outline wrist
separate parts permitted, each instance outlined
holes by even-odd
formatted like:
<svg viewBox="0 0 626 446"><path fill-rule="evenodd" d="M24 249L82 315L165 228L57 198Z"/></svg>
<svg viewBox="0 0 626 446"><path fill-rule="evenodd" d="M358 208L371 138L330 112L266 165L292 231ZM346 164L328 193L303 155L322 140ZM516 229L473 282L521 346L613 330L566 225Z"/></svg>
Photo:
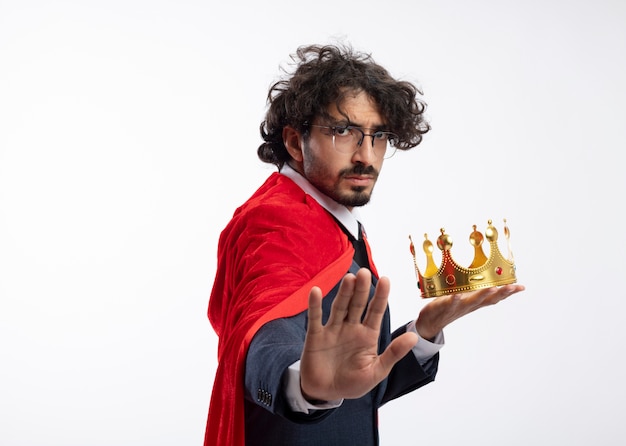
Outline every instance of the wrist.
<svg viewBox="0 0 626 446"><path fill-rule="evenodd" d="M431 342L437 335L441 330L430 326L422 321L418 318L415 323L415 328L419 336L423 339L427 340Z"/></svg>
<svg viewBox="0 0 626 446"><path fill-rule="evenodd" d="M300 390L302 395L305 400L311 404L316 405L320 405L326 403L328 400L319 397L307 392L304 388L301 382L300 386Z"/></svg>

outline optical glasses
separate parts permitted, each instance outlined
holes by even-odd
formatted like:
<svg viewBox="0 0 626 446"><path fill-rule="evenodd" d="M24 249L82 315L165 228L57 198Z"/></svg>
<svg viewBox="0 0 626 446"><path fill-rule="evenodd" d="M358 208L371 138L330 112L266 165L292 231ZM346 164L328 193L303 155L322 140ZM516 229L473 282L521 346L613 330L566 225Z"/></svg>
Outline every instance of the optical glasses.
<svg viewBox="0 0 626 446"><path fill-rule="evenodd" d="M350 125L346 126L326 126L322 125L306 124L310 127L314 127L327 130L327 135L332 136L333 144L336 151L346 154L353 154L357 152L361 146L366 136L371 137L371 144L375 157L387 159L395 155L396 149L394 145L400 138L395 133L384 131L377 131L373 133L365 133L362 128Z"/></svg>

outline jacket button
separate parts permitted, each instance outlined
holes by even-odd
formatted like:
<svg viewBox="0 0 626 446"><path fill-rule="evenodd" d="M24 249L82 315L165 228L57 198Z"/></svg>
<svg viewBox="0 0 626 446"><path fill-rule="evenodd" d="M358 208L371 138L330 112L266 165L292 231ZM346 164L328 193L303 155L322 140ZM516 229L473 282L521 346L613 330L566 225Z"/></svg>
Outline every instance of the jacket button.
<svg viewBox="0 0 626 446"><path fill-rule="evenodd" d="M257 392L257 400L267 406L271 405L272 399L272 395L267 391L260 388L259 388Z"/></svg>

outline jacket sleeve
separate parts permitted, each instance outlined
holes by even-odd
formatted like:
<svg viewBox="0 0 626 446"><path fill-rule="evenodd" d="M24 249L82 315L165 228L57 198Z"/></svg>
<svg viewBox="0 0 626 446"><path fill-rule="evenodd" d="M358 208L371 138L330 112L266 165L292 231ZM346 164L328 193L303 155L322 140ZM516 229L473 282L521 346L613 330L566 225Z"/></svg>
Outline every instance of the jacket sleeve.
<svg viewBox="0 0 626 446"><path fill-rule="evenodd" d="M266 323L255 335L248 349L245 370L245 396L247 400L257 406L253 410L261 408L275 414L299 423L317 422L329 415L334 409L312 411L308 414L293 411L284 394L283 378L288 367L300 359L306 334L307 324L307 311L291 317L278 319ZM322 300L324 319L324 324L330 310L330 306L337 292L339 284Z"/></svg>
<svg viewBox="0 0 626 446"><path fill-rule="evenodd" d="M387 383L381 404L382 405L387 402L413 391L433 381L438 369L439 353L436 354L423 365L421 366L411 351L394 366L387 379ZM404 326L395 331L392 335L393 339L406 332L406 327Z"/></svg>

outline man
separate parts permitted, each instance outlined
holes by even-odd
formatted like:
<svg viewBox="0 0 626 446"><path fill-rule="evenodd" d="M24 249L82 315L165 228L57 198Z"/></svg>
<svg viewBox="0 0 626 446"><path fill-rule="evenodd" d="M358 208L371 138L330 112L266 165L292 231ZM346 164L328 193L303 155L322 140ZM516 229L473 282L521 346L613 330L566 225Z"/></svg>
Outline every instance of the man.
<svg viewBox="0 0 626 446"><path fill-rule="evenodd" d="M377 274L367 241L353 210L368 203L385 158L418 145L429 127L424 118L425 104L417 98L418 90L408 82L398 81L368 56L340 46L311 46L298 48L294 73L273 85L268 96L269 109L260 130L264 141L257 153L262 160L279 168L234 215L221 235L218 250L218 266L207 314L219 337L218 364L204 445L378 445L377 411L380 406L435 379L444 327L458 318L485 305L491 305L524 288L517 284L434 299L422 309L417 319L391 333L388 308L389 280Z"/></svg>

